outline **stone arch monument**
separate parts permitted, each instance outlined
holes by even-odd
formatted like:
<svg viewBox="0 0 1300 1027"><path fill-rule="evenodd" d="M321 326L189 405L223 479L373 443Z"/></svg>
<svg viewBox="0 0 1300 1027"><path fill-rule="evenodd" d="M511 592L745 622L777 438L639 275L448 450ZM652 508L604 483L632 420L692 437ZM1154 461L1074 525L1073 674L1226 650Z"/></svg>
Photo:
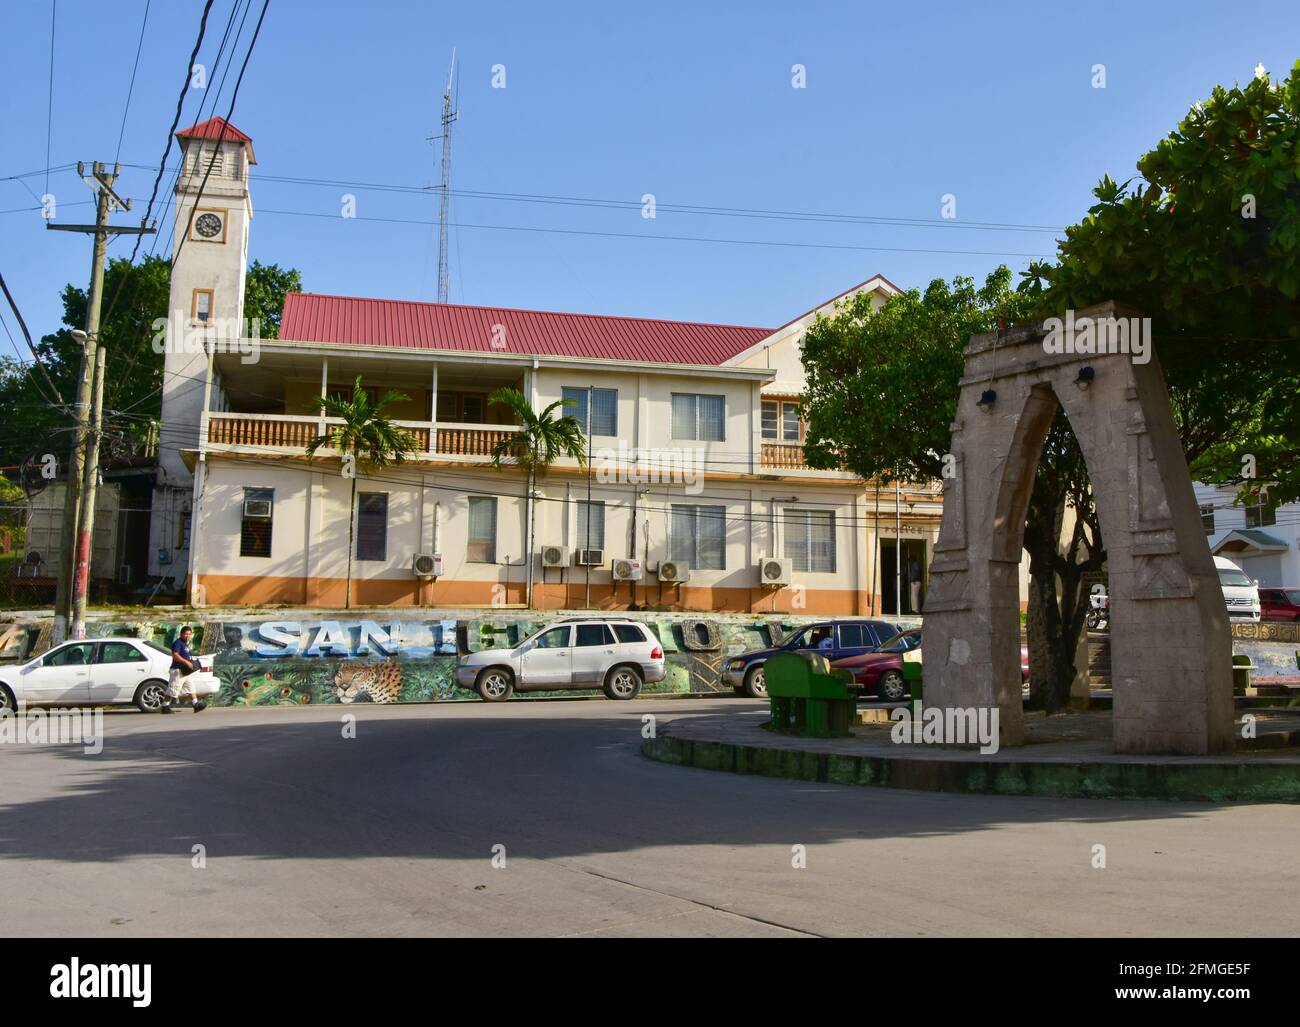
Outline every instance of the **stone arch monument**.
<svg viewBox="0 0 1300 1027"><path fill-rule="evenodd" d="M1204 533L1162 373L1152 351L1149 322L1110 302L1035 326L976 336L969 341L951 446L955 475L944 479L944 509L924 610L924 699L927 707L998 709L1001 745L1023 742L1018 576L1026 514L1042 444L1059 403L1065 411L1085 458L1107 552L1110 589L1114 736L1116 752L1204 754L1232 749L1231 641L1225 604Z"/></svg>

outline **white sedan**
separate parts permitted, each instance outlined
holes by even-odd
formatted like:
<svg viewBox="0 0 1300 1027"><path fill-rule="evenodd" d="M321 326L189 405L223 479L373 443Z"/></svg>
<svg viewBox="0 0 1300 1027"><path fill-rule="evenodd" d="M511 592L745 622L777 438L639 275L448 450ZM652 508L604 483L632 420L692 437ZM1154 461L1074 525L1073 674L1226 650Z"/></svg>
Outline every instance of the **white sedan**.
<svg viewBox="0 0 1300 1027"><path fill-rule="evenodd" d="M0 667L0 710L14 709L19 702L29 706L134 704L144 712L157 712L166 689L172 656L170 651L152 642L133 638L108 638L65 643L20 666ZM221 683L211 671L213 656L195 657L201 669L186 677L180 689L183 699L188 699L191 686L200 698L218 693Z"/></svg>

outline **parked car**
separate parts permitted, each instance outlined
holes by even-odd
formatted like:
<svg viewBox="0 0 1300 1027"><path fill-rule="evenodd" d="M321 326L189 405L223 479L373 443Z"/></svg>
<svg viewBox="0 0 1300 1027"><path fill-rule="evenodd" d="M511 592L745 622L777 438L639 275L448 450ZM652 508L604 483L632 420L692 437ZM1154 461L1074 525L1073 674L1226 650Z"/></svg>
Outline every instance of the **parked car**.
<svg viewBox="0 0 1300 1027"><path fill-rule="evenodd" d="M660 682L665 676L664 650L646 625L626 619L585 619L556 622L539 629L514 648L495 648L458 656L455 677L462 687L473 687L485 701L505 701L516 691L569 690L603 690L608 698L623 700L635 698L644 683Z"/></svg>
<svg viewBox="0 0 1300 1027"><path fill-rule="evenodd" d="M1251 579L1243 570L1226 558L1215 556L1213 560L1220 582L1230 620L1243 620L1258 622L1261 618L1261 608L1258 582Z"/></svg>
<svg viewBox="0 0 1300 1027"><path fill-rule="evenodd" d="M847 669L853 673L855 683L864 694L872 694L885 701L896 702L908 697L909 689L903 675L903 653L921 649L921 629L908 629L900 632L883 643L876 651L832 661L832 667ZM1028 647L1022 644L1020 648L1022 683L1028 681L1029 673Z"/></svg>
<svg viewBox="0 0 1300 1027"><path fill-rule="evenodd" d="M770 656L782 652L816 651L833 661L873 651L883 642L899 633L900 625L876 619L836 619L808 625L777 646L746 652L727 660L724 671L725 680L736 690L752 697L762 698L767 695L763 665Z"/></svg>
<svg viewBox="0 0 1300 1027"><path fill-rule="evenodd" d="M169 650L152 642L133 638L107 638L65 643L24 664L0 668L0 709L13 708L20 702L29 706L115 705L133 703L145 713L159 710L167 684L172 655ZM196 657L201 669L186 677L183 694L188 696L191 685L200 699L218 693L221 684L212 671L213 655Z"/></svg>
<svg viewBox="0 0 1300 1027"><path fill-rule="evenodd" d="M1273 621L1300 622L1300 588L1260 588L1261 619Z"/></svg>

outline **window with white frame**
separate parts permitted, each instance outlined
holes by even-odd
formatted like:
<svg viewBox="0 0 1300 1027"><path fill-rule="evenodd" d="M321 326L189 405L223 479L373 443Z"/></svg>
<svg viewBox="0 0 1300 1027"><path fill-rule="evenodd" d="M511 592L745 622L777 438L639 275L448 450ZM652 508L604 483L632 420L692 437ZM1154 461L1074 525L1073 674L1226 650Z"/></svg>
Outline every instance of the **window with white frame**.
<svg viewBox="0 0 1300 1027"><path fill-rule="evenodd" d="M725 570L725 507L681 504L672 504L669 537L669 559L687 564L693 568L707 570Z"/></svg>
<svg viewBox="0 0 1300 1027"><path fill-rule="evenodd" d="M469 526L466 558L468 562L479 563L495 563L497 511L497 501L495 497L469 497Z"/></svg>
<svg viewBox="0 0 1300 1027"><path fill-rule="evenodd" d="M803 509L786 507L784 511L784 550L786 558L791 560L793 572L834 573L836 569L835 526L834 511Z"/></svg>
<svg viewBox="0 0 1300 1027"><path fill-rule="evenodd" d="M799 442L801 438L801 427L798 401L764 400L761 405L762 438L768 441Z"/></svg>
<svg viewBox="0 0 1300 1027"><path fill-rule="evenodd" d="M601 501L578 501L576 505L577 512L576 529L577 547L583 549L603 549L605 545L605 503Z"/></svg>
<svg viewBox="0 0 1300 1027"><path fill-rule="evenodd" d="M589 433L594 436L616 436L618 432L617 421L617 389L595 388L563 387L562 392L563 405L562 412L578 421L584 433ZM588 422L588 406L589 392L590 396L590 426Z"/></svg>
<svg viewBox="0 0 1300 1027"><path fill-rule="evenodd" d="M270 558L272 551L272 529L274 498L274 489L245 487L243 491L243 504L241 518L240 556Z"/></svg>
<svg viewBox="0 0 1300 1027"><path fill-rule="evenodd" d="M679 393L671 393L671 432L673 440L698 441L725 441L725 401L723 395L710 395Z"/></svg>
<svg viewBox="0 0 1300 1027"><path fill-rule="evenodd" d="M1266 499L1262 501L1245 507L1245 525L1247 529L1259 528L1276 525L1276 517L1277 503Z"/></svg>
<svg viewBox="0 0 1300 1027"><path fill-rule="evenodd" d="M1216 528L1215 523L1215 506L1212 504L1199 504L1199 510L1202 524L1204 531L1207 536L1212 536L1215 532Z"/></svg>

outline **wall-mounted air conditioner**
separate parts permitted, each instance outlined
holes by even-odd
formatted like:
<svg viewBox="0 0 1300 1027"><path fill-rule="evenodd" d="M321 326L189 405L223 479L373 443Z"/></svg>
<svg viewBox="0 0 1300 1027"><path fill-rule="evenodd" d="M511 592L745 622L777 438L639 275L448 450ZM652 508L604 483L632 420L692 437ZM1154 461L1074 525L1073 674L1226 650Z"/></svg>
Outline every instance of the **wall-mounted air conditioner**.
<svg viewBox="0 0 1300 1027"><path fill-rule="evenodd" d="M614 559L611 564L614 581L640 581L643 576L643 566L641 560L627 559Z"/></svg>
<svg viewBox="0 0 1300 1027"><path fill-rule="evenodd" d="M541 548L541 559L542 567L546 568L567 566L569 561L569 552L567 548L560 546L548 545Z"/></svg>
<svg viewBox="0 0 1300 1027"><path fill-rule="evenodd" d="M689 581L690 566L680 561L670 560L662 560L659 565L657 575L660 582L679 583Z"/></svg>
<svg viewBox="0 0 1300 1027"><path fill-rule="evenodd" d="M578 566L602 566L605 562L603 549L592 549L578 549L576 552L576 557L575 561Z"/></svg>
<svg viewBox="0 0 1300 1027"><path fill-rule="evenodd" d="M412 563L413 574L420 578L433 578L443 576L443 558L441 553L419 553L414 556Z"/></svg>
<svg viewBox="0 0 1300 1027"><path fill-rule="evenodd" d="M788 559L768 558L761 561L758 566L760 581L763 586L777 587L790 584L792 573L792 561Z"/></svg>

